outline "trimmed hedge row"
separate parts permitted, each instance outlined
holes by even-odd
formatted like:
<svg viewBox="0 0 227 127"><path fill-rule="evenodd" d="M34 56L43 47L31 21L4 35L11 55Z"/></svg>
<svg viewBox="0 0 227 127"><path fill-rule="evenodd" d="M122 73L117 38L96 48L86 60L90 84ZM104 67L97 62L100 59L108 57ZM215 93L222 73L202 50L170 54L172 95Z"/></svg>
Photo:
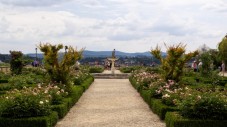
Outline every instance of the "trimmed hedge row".
<svg viewBox="0 0 227 127"><path fill-rule="evenodd" d="M166 126L167 127L226 127L227 123L227 120L202 120L188 119L181 116L180 116L178 112L167 112L166 115L166 120L165 118Z"/></svg>
<svg viewBox="0 0 227 127"><path fill-rule="evenodd" d="M131 77L129 77L129 80L134 88L138 91L139 91L140 87L140 86L137 82L136 84L136 80Z"/></svg>
<svg viewBox="0 0 227 127"><path fill-rule="evenodd" d="M0 83L8 83L8 80L4 79L0 79Z"/></svg>
<svg viewBox="0 0 227 127"><path fill-rule="evenodd" d="M89 88L91 84L94 80L94 77L90 76L89 78L84 81L81 85L84 89L85 92L88 88Z"/></svg>
<svg viewBox="0 0 227 127"><path fill-rule="evenodd" d="M165 116L167 112L177 111L180 110L176 107L171 107L164 104L162 102L160 99L154 99L151 101L153 101L151 106L150 106L153 112L157 114L160 118L162 120L166 119L165 118Z"/></svg>
<svg viewBox="0 0 227 127"><path fill-rule="evenodd" d="M73 105L77 102L82 95L85 90L88 89L94 80L94 78L93 77L89 77L79 86L73 86L72 91L68 97L63 100L62 104L56 105L54 105L50 108L54 111L48 116L39 117L21 118L20 119L4 118L0 117L0 127L52 127L57 123L58 119L60 119L64 117L68 112Z"/></svg>
<svg viewBox="0 0 227 127"><path fill-rule="evenodd" d="M37 117L24 118L16 119L8 118L4 118L0 117L0 126L3 127L52 127L56 124L58 120L58 116L57 112L52 112L49 116Z"/></svg>

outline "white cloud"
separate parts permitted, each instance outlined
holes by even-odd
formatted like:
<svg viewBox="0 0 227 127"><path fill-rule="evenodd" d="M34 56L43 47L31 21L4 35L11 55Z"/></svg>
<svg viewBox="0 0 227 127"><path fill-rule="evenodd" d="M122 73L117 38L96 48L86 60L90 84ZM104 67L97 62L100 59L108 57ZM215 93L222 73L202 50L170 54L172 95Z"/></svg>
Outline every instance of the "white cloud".
<svg viewBox="0 0 227 127"><path fill-rule="evenodd" d="M63 2L67 2L64 0L1 0L0 3L8 5L19 6L30 6L34 7L39 6L49 6L58 4Z"/></svg>
<svg viewBox="0 0 227 127"><path fill-rule="evenodd" d="M0 7L2 7L0 13L0 43L1 47L0 52L8 53L9 50L14 49L23 50L23 52L33 52L36 44L40 42L48 42L69 44L80 48L85 47L89 50L111 50L114 48L121 51L132 52L141 52L149 50L157 44L161 45L165 42L168 44L175 44L181 42L186 43L188 50L195 50L201 45L205 43L212 48L216 48L217 44L226 33L227 26L226 25L227 17L221 11L209 11L215 8L224 7L221 0L217 3L213 3L212 0L190 0L181 0L183 1L175 0L110 0L106 1L98 0L70 0L70 2L65 2L62 0L53 1L55 0L40 1L28 0L23 0L19 2L19 0L0 0ZM208 7L213 5L216 7Z"/></svg>

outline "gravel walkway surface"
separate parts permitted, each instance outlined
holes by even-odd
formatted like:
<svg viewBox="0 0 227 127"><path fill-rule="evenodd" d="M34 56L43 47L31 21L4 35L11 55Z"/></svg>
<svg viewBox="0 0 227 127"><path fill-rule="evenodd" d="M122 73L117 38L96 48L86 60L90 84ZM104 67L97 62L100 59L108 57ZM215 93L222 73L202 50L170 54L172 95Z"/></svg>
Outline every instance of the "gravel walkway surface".
<svg viewBox="0 0 227 127"><path fill-rule="evenodd" d="M94 83L90 87L83 95L77 103L69 112L66 117L57 123L56 127L165 127L165 123L159 119L157 115L153 114L146 103L142 99L135 89L131 85L128 79L95 79Z"/></svg>

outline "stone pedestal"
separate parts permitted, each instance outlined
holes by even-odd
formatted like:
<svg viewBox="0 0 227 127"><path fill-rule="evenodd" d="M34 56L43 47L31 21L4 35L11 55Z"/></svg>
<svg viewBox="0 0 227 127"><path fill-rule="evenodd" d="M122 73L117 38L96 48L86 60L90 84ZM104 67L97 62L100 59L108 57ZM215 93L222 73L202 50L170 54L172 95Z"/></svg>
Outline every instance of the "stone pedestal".
<svg viewBox="0 0 227 127"><path fill-rule="evenodd" d="M111 63L111 73L114 74L116 73L114 73L115 69L115 61L119 59L116 58L106 58L111 61L112 65Z"/></svg>

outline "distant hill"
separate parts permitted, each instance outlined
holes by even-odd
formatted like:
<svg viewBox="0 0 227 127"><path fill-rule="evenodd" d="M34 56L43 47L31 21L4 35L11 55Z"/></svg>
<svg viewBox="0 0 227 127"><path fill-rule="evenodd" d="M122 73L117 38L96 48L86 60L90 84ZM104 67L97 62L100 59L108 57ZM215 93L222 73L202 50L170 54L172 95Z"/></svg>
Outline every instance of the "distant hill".
<svg viewBox="0 0 227 127"><path fill-rule="evenodd" d="M83 54L84 57L111 57L112 53L112 51L91 51L85 50ZM115 52L117 58L118 57L127 57L125 56L129 57L144 56L150 56L152 55L148 52L136 53L129 53L118 51Z"/></svg>
<svg viewBox="0 0 227 127"><path fill-rule="evenodd" d="M89 57L111 57L112 53L112 51L91 51L85 50L83 53L83 57L86 57L84 58ZM117 58L118 57L132 57L147 56L153 56L150 53L150 52L133 53L129 53L118 51L115 52ZM36 54L32 53L28 53L30 54L26 54L31 57L36 57ZM37 54L38 59L39 58L43 58L43 54ZM163 56L167 54L166 53L162 53ZM62 52L60 56L63 54Z"/></svg>

